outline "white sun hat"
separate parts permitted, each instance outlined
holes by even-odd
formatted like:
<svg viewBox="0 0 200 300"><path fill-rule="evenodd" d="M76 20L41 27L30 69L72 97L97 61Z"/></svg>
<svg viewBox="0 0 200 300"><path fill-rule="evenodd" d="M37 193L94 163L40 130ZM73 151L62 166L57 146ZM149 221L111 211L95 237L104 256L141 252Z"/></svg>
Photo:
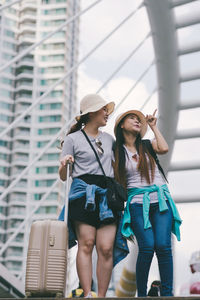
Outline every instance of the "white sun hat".
<svg viewBox="0 0 200 300"><path fill-rule="evenodd" d="M106 106L108 110L108 115L109 115L113 112L115 105L115 103L113 102L107 101L97 94L88 94L81 100L80 105L80 114L74 118L78 121L80 118L82 116L90 112L95 112L99 110L103 107Z"/></svg>

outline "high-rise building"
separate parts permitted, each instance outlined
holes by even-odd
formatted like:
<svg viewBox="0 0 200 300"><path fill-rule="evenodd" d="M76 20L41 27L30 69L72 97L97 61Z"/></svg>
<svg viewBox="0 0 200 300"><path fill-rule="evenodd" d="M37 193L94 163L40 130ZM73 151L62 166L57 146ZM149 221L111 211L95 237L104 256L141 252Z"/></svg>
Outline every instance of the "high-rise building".
<svg viewBox="0 0 200 300"><path fill-rule="evenodd" d="M62 77L77 62L78 54L79 21L76 19L43 43L9 67L0 74L0 133L24 111L54 83ZM51 92L10 131L0 139L0 195L34 159L47 144L73 115L76 109L76 100L77 76L76 72L59 84ZM0 65L3 65L30 46L39 41L79 11L79 0L22 0L18 3L0 12ZM30 213L41 198L49 189L58 177L58 164L60 151L57 147L59 141L55 141L51 146L0 202L0 246L2 246ZM58 214L59 202L63 202L64 192L63 184L59 183L33 216L6 249L0 260L14 275L23 276L24 272L28 237L30 225L33 219L56 218ZM2 5L8 2L3 0Z"/></svg>

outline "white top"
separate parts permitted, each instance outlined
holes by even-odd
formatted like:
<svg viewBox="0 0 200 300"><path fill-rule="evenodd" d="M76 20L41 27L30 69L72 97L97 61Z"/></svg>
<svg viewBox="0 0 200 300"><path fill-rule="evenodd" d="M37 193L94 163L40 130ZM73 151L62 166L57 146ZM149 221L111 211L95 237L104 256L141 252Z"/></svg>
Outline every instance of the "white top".
<svg viewBox="0 0 200 300"><path fill-rule="evenodd" d="M77 177L84 174L88 174L103 175L102 171L96 158L95 154L85 137L83 133L80 130L66 136L64 140L61 156L61 158L67 155L71 155L74 157L74 161L72 173L72 178ZM96 138L102 142L101 148L103 148L104 152L103 154L98 154L104 170L107 177L114 177L114 173L112 165L113 154L113 150L114 138L109 134L105 132L100 132L98 136L95 138L88 136L96 151L97 150L97 146L95 142Z"/></svg>
<svg viewBox="0 0 200 300"><path fill-rule="evenodd" d="M135 188L133 187L141 188L145 186L149 186L149 183L147 182L145 178L141 178L143 179L141 180L140 172L137 169L137 165L139 158L139 156L137 152L136 153L132 153L126 146L124 146L126 155L126 170L127 184L127 188ZM150 185L162 185L166 183L161 174L156 164L155 165L155 173L153 182ZM143 203L143 194L141 194L133 197L131 201L131 203L137 202L138 203ZM150 193L150 202L153 203L158 202L157 192L154 192ZM133 159L133 155L136 155L137 161ZM150 167L148 155L146 155L148 163Z"/></svg>

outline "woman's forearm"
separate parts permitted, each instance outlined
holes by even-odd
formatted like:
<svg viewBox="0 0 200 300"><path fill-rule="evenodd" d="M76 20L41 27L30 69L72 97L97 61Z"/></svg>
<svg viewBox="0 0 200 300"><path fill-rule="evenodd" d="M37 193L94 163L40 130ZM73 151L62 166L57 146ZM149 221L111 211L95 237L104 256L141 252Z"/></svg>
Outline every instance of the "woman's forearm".
<svg viewBox="0 0 200 300"><path fill-rule="evenodd" d="M157 126L155 126L152 128L152 132L153 131L155 136L155 140L153 140L152 145L156 153L160 154L164 154L168 152L169 148L167 143L165 139L159 130Z"/></svg>
<svg viewBox="0 0 200 300"><path fill-rule="evenodd" d="M67 171L66 166L60 165L59 170L59 175L61 180L64 181L67 179Z"/></svg>

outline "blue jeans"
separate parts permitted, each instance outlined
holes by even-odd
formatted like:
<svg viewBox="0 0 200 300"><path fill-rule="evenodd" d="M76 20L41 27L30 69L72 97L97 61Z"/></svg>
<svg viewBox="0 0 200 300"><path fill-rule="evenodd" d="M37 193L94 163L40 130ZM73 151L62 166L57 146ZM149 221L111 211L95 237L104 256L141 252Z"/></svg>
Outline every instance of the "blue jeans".
<svg viewBox="0 0 200 300"><path fill-rule="evenodd" d="M171 235L172 223L173 217L171 208L167 200L168 210L160 213L158 203L154 203L150 204L149 217L152 227L144 230L143 209L143 205L138 203L130 204L131 224L138 243L139 251L136 267L136 279L138 295L140 297L147 297L147 284L149 271L153 256L155 251L157 257L159 268L161 283L161 296L173 296L172 290L173 288L173 263L171 245Z"/></svg>

